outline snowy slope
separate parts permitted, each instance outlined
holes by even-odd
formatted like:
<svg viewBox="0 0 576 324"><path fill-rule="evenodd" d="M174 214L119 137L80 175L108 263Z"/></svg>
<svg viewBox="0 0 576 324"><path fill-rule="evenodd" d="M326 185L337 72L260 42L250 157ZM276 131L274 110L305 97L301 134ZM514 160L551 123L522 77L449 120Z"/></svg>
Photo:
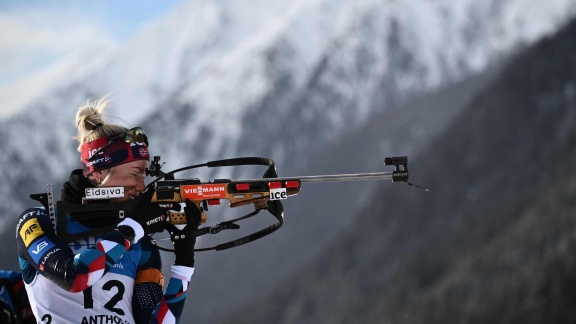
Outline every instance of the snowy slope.
<svg viewBox="0 0 576 324"><path fill-rule="evenodd" d="M156 110L160 103L173 96L176 89L193 84L195 92L215 92L213 81L200 87L207 75L218 79L218 87L235 88L239 77L245 79L246 73L250 73L249 88L242 91L247 97L257 98L259 93L266 90L266 74L258 64L249 61L263 59L253 55L282 41L289 43L294 55L290 57L294 71L298 73L298 80L305 80L328 51L341 46L366 46L366 38L373 36L368 52L377 54L382 66L378 67L380 73L386 73L390 67L390 46L399 42L410 55L405 60L414 60L420 70L420 82L425 86L435 86L447 77L455 77L467 71L483 69L490 60L521 42L529 42L554 29L573 13L572 0L561 0L536 4L531 0L485 1L431 1L415 0L393 1L290 1L247 1L189 1L150 26L106 61L91 68L93 72L89 77L82 75L84 80L90 79L91 89L101 94L111 93L123 116L130 120L140 118L134 107L145 113ZM68 87L67 80L79 74L66 70L60 78L54 77L49 86ZM413 77L406 76L397 81L404 90L415 85ZM93 62L91 58L75 63L75 67L85 69L86 62ZM355 59L351 57L340 57L351 64ZM245 69L243 74L234 73L234 69ZM226 92L238 101L236 92ZM389 44L381 44L385 38Z"/></svg>
<svg viewBox="0 0 576 324"><path fill-rule="evenodd" d="M179 124L174 126L182 135L181 144L185 146L198 138L211 138L203 147L188 145L201 160L255 152L271 156L282 162L287 155L296 160L300 157L296 152L305 152L307 147L335 137L341 130L364 121L371 111L401 100L410 93L434 88L447 81L456 79L481 70L516 47L530 42L558 27L569 15L572 1L558 1L553 4L528 7L528 1L489 1L479 5L473 1L450 2L412 1L383 2L379 1L300 1L275 19L273 25L247 32L245 41L230 49L226 55L208 61L195 77L178 89L161 113L156 112L151 125L155 127L170 123L171 118L178 116ZM177 145L167 149L168 158L182 165ZM232 23L233 30L247 30L239 20ZM280 130L275 125L287 126Z"/></svg>

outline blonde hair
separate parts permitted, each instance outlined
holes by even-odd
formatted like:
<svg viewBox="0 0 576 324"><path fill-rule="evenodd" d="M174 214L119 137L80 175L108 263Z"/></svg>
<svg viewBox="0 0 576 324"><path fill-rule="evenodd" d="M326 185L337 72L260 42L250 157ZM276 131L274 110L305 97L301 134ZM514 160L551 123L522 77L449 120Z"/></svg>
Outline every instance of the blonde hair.
<svg viewBox="0 0 576 324"><path fill-rule="evenodd" d="M93 99L89 99L79 107L76 115L75 122L78 129L78 134L75 138L79 143L77 150L81 153L81 147L84 143L89 142L102 137L117 135L127 130L126 127L113 124L107 124L103 118L103 112L109 103L107 96L105 96L97 100Z"/></svg>

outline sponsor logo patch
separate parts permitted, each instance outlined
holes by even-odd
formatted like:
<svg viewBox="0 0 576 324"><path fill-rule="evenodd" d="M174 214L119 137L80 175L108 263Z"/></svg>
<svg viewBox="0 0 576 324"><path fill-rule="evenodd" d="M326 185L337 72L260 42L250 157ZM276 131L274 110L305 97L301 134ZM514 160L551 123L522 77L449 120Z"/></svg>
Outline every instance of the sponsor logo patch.
<svg viewBox="0 0 576 324"><path fill-rule="evenodd" d="M55 248L49 252L43 257L41 262L40 263L40 268L43 272L44 266L44 265L50 256L59 251L60 251L60 248Z"/></svg>
<svg viewBox="0 0 576 324"><path fill-rule="evenodd" d="M28 249L29 252L32 257L36 263L39 263L41 257L45 252L50 250L54 248L56 246L50 242L46 239L41 239L31 244L31 245Z"/></svg>
<svg viewBox="0 0 576 324"><path fill-rule="evenodd" d="M275 189L270 189L270 200L276 200L287 199L288 196L287 195L286 188L279 188Z"/></svg>
<svg viewBox="0 0 576 324"><path fill-rule="evenodd" d="M164 217L162 216L158 216L160 217L157 217L153 219L146 221L146 225L150 226L151 225L159 222L164 220Z"/></svg>
<svg viewBox="0 0 576 324"><path fill-rule="evenodd" d="M227 197L227 193L226 184L202 184L200 185L184 185L181 189L181 193L184 199L198 200L211 199L224 199Z"/></svg>
<svg viewBox="0 0 576 324"><path fill-rule="evenodd" d="M85 189L85 199L103 199L120 198L124 197L124 187L103 187L101 188L89 188Z"/></svg>
<svg viewBox="0 0 576 324"><path fill-rule="evenodd" d="M33 218L24 223L24 224L20 230L19 233L20 236L24 242L25 246L28 248L31 242L36 238L44 233L41 228L36 218Z"/></svg>

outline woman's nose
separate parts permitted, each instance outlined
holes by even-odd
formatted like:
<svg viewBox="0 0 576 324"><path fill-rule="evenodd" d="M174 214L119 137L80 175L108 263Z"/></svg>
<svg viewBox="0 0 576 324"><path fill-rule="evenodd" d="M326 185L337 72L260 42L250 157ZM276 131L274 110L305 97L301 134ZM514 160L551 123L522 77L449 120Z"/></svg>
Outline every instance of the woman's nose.
<svg viewBox="0 0 576 324"><path fill-rule="evenodd" d="M144 179L140 177L137 181L137 183L135 189L136 191L140 193L145 191L146 187L145 184Z"/></svg>

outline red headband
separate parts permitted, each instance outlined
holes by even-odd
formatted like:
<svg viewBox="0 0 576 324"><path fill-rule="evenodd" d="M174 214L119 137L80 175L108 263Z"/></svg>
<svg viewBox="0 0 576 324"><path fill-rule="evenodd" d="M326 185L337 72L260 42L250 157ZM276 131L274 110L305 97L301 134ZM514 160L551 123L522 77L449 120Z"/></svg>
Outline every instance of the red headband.
<svg viewBox="0 0 576 324"><path fill-rule="evenodd" d="M98 157L91 161L88 160L102 147L116 136L110 136L108 137L103 137L86 143L81 146L81 158L83 165L83 174L86 176L94 172L104 170L112 167L118 165L138 160L149 160L149 154L148 149L145 143L135 142L128 143L121 139L119 139L107 146L102 152L98 153Z"/></svg>

